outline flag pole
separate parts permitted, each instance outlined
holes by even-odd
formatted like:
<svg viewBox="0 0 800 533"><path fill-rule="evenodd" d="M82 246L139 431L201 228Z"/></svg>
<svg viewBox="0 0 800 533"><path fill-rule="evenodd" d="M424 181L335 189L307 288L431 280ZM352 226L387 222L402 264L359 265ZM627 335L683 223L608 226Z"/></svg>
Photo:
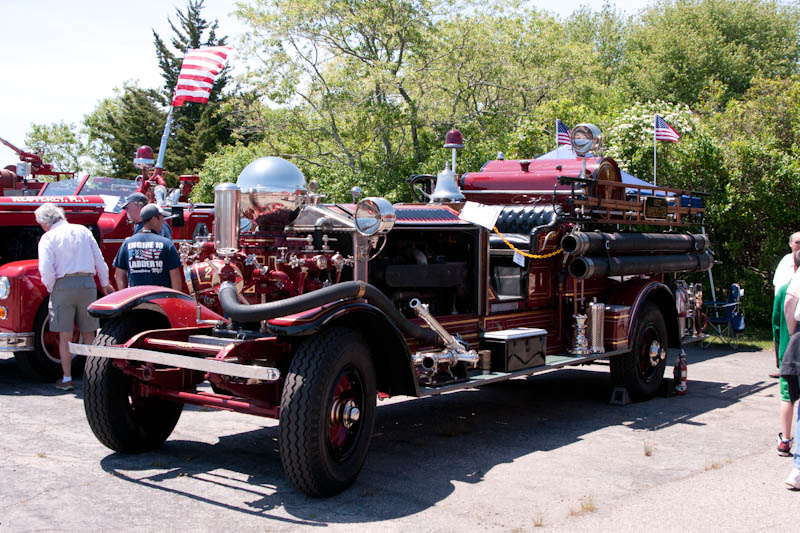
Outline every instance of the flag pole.
<svg viewBox="0 0 800 533"><path fill-rule="evenodd" d="M161 138L157 161L156 166L157 169L163 169L163 165L164 157L172 122L173 106L170 106L166 121L165 127Z"/></svg>
<svg viewBox="0 0 800 533"><path fill-rule="evenodd" d="M656 116L654 113L654 131L653 135L654 149L654 159L653 157L654 163L653 162L654 170L654 178L653 185L655 186L657 185L656 168L657 170L656 155L656 145L657 147L656 140Z"/></svg>
<svg viewBox="0 0 800 533"><path fill-rule="evenodd" d="M166 121L164 131L161 138L156 167L158 175L162 169L163 171L163 163L168 139L171 128L173 112L174 108L173 104L175 97L175 91L177 88L178 81L176 81L176 86L173 91L173 95ZM184 53L184 61L189 52L190 47L187 47Z"/></svg>
<svg viewBox="0 0 800 533"><path fill-rule="evenodd" d="M556 147L555 145L556 151L556 155L558 155L559 144L558 143L558 119L556 119L555 126L555 135Z"/></svg>

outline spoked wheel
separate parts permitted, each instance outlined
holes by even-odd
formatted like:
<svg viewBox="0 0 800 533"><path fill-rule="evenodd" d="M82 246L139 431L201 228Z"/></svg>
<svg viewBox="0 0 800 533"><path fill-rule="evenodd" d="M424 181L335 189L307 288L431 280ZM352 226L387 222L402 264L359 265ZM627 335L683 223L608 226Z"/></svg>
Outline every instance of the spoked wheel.
<svg viewBox="0 0 800 533"><path fill-rule="evenodd" d="M281 401L279 439L281 459L287 476L299 489L314 497L330 496L343 490L355 480L366 458L375 418L377 392L373 364L364 341L358 333L346 328L334 328L324 331L304 342L295 354L290 365Z"/></svg>
<svg viewBox="0 0 800 533"><path fill-rule="evenodd" d="M361 412L366 402L366 393L362 377L357 369L352 365L348 365L340 373L335 382L334 389L331 395L328 407L329 417L329 432L327 445L333 460L340 463L346 460L354 451L359 441L364 426L360 423Z"/></svg>
<svg viewBox="0 0 800 533"><path fill-rule="evenodd" d="M658 308L652 304L647 304L640 318L637 323L633 338L633 349L630 353L611 358L611 374L613 385L626 387L631 398L635 401L642 401L651 398L657 394L661 385L666 365L667 344L668 340L663 317Z"/></svg>
<svg viewBox="0 0 800 533"><path fill-rule="evenodd" d="M140 453L158 448L171 434L182 412L183 404L156 398L144 397L140 392L139 382L116 367L112 359L101 357L89 357L87 362L84 389L84 407L90 427L99 441L112 450L124 453ZM159 327L144 320L137 320L132 317L120 317L108 321L101 329L94 345L108 345L124 343L137 333Z"/></svg>
<svg viewBox="0 0 800 533"><path fill-rule="evenodd" d="M25 352L15 352L15 358L21 371L30 378L46 381L53 381L62 376L59 346L59 333L51 332L49 327L50 323L48 309L49 296L43 302L39 308L34 321L34 350ZM72 355L72 377L80 377L84 371L85 357ZM80 334L76 327L73 333L71 342L80 342Z"/></svg>

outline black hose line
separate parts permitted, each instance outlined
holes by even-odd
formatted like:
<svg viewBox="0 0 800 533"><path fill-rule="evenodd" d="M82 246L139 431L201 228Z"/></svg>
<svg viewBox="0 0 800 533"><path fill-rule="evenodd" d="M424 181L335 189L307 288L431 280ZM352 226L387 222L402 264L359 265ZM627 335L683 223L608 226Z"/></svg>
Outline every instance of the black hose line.
<svg viewBox="0 0 800 533"><path fill-rule="evenodd" d="M674 272L696 272L710 270L714 263L713 256L708 251L697 254L679 254L636 256L586 257L576 257L568 266L569 274L578 279L586 279L592 277L602 277Z"/></svg>
<svg viewBox="0 0 800 533"><path fill-rule="evenodd" d="M238 301L236 287L232 282L223 282L219 291L219 298L222 309L227 316L238 322L255 322L298 313L342 299L363 298L383 312L401 331L427 345L437 345L441 343L440 335L429 329L420 327L403 316L386 296L373 285L358 281L349 281L336 284L304 294L278 301L259 304L243 304Z"/></svg>
<svg viewBox="0 0 800 533"><path fill-rule="evenodd" d="M629 254L634 255L646 252L690 253L703 253L709 246L709 239L703 234L687 234L620 232L615 233L589 232L577 231L564 236L561 241L561 246L565 253L576 256L613 255Z"/></svg>

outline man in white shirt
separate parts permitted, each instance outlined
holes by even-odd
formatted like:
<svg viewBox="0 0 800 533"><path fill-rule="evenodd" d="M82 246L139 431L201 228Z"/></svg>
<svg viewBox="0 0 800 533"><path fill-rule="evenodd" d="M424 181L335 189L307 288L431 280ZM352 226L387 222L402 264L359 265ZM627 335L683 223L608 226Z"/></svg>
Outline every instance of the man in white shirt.
<svg viewBox="0 0 800 533"><path fill-rule="evenodd" d="M42 281L50 294L49 309L50 331L59 333L59 353L64 377L55 386L62 390L73 390L71 373L72 359L68 347L76 322L84 344L92 344L100 321L88 314L87 306L96 299L97 292L94 277L97 273L103 294L114 292L109 280L109 271L98 246L90 230L84 226L67 223L63 209L51 203L45 203L34 211L37 222L45 231L38 244L39 269Z"/></svg>

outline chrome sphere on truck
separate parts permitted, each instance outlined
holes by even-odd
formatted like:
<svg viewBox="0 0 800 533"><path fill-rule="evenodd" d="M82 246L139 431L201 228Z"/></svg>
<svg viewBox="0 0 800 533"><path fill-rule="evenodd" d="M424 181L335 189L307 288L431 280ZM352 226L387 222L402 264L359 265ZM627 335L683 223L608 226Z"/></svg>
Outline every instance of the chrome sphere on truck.
<svg viewBox="0 0 800 533"><path fill-rule="evenodd" d="M301 171L292 163L282 158L270 156L258 159L249 164L240 174L236 183L241 190L241 208L243 216L255 222L260 227L282 227L292 222L307 199L307 188L305 179Z"/></svg>

